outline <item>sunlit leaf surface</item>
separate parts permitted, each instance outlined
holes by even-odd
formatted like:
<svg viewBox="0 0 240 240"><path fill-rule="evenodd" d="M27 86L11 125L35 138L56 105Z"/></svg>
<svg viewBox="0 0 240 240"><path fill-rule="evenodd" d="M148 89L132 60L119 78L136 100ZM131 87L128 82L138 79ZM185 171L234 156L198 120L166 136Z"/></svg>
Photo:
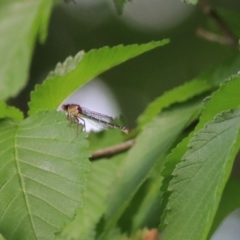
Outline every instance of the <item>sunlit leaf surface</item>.
<svg viewBox="0 0 240 240"><path fill-rule="evenodd" d="M39 31L42 42L46 36L46 27L48 23L51 8L53 4L53 0L36 0L38 1L26 0L19 1L13 0L1 0L0 3L0 55L0 99L3 100L11 96L15 96L24 86L28 79L28 73L30 60L37 35Z"/></svg>
<svg viewBox="0 0 240 240"><path fill-rule="evenodd" d="M141 134L137 138L135 144L128 153L121 166L116 178L111 192L110 191L108 206L106 216L106 230L104 234L106 234L116 222L128 205L133 196L147 177L158 159L165 154L176 140L178 136L187 124L191 121L192 117L199 109L200 105L197 103L188 105L177 110L168 112L158 117L152 122L148 124ZM100 238L104 240L104 235Z"/></svg>
<svg viewBox="0 0 240 240"><path fill-rule="evenodd" d="M170 183L168 189L171 193L167 206L169 210L165 220L166 226L163 238L165 240L176 239L181 240L206 239L209 231L224 188L230 174L234 159L238 151L240 144L239 130L240 128L240 110L223 112L199 130L191 140L189 145L189 149L183 157L181 163L179 163L173 173L174 177Z"/></svg>
<svg viewBox="0 0 240 240"><path fill-rule="evenodd" d="M166 45L169 41L168 39L163 39L165 40L139 45L135 44L126 46L121 45L110 48L108 47L104 47L100 49L94 49L85 54L82 52L78 53L74 58L67 58L66 63L58 65L53 74L50 74L41 86L37 85L31 96L31 100L29 104L30 109L28 114L33 115L37 111L43 109L55 109L71 94L76 90L101 73L136 56L160 46Z"/></svg>
<svg viewBox="0 0 240 240"><path fill-rule="evenodd" d="M69 127L64 115L55 111L53 112L40 112L33 117L25 120L18 125L14 122L9 120L0 120L0 143L1 147L0 158L0 231L6 239L54 239L54 232L59 231L65 222L72 219L77 208L83 205L82 193L85 188L85 175L89 168L88 156L90 155L87 149L88 143L85 138L86 136L83 132L76 137L76 128Z"/></svg>

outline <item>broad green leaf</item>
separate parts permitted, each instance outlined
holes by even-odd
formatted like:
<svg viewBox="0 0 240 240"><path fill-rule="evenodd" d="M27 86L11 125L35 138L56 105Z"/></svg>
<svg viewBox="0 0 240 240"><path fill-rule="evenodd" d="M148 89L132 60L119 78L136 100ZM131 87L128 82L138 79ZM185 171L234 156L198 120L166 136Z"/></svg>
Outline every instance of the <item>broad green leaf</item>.
<svg viewBox="0 0 240 240"><path fill-rule="evenodd" d="M170 183L168 190L171 191L167 207L170 210L165 220L167 224L162 240L174 239L183 240L202 239L206 239L219 203L221 198L222 193L231 171L234 159L240 147L240 136L239 132L240 126L240 109L224 112L218 115L195 134L188 145L189 149L183 157L181 163L178 164L173 172L174 177Z"/></svg>
<svg viewBox="0 0 240 240"><path fill-rule="evenodd" d="M191 104L166 113L154 119L154 121L147 125L141 134L137 137L135 145L129 151L121 166L109 196L108 208L106 214L106 220L105 231L100 239L104 239L104 237L114 225L128 205L130 201L138 189L145 180L158 159L165 154L176 140L178 136L186 125L188 124L199 109L199 103Z"/></svg>
<svg viewBox="0 0 240 240"><path fill-rule="evenodd" d="M43 1L39 9L38 14L37 20L38 22L39 27L38 31L39 37L39 41L42 43L44 43L47 37L48 29L48 24L50 19L51 13L51 11L54 5L55 1L56 0L50 0L48 1Z"/></svg>
<svg viewBox="0 0 240 240"><path fill-rule="evenodd" d="M86 136L83 132L76 137L76 129L67 126L68 124L63 114L54 112L40 112L33 117L25 119L19 125L12 121L6 119L0 121L0 143L2 151L0 153L0 231L6 239L54 239L54 233L60 230L64 223L72 219L75 213L76 209L83 205L82 193L86 184L85 175L89 168L88 156L89 158L88 143L85 138Z"/></svg>
<svg viewBox="0 0 240 240"><path fill-rule="evenodd" d="M165 92L163 95L159 97L149 104L145 111L139 116L138 121L138 127L141 128L146 124L148 123L165 108L169 107L171 104L176 103L183 102L197 95L199 95L206 91L211 89L212 88L211 84L210 84L203 80L196 79L188 83L186 83L172 90Z"/></svg>
<svg viewBox="0 0 240 240"><path fill-rule="evenodd" d="M236 55L227 59L221 63L205 72L198 77L200 79L210 82L213 86L217 87L227 79L231 77L232 75L240 73L239 72L240 60L240 56L238 52Z"/></svg>
<svg viewBox="0 0 240 240"><path fill-rule="evenodd" d="M161 211L159 202L161 201L161 194L159 190L161 186L163 177L160 175L163 165L164 160L165 162L166 156L165 154L157 163L154 167L152 171L148 180L147 188L146 188L144 196L141 196L142 198L141 204L139 208L139 211L133 216L132 225L132 232L136 232L137 230L142 228L146 226L156 226L156 228L159 224L160 218L159 220L159 215Z"/></svg>
<svg viewBox="0 0 240 240"><path fill-rule="evenodd" d="M0 101L0 119L3 118L8 118L13 119L19 121L21 121L23 118L23 113L18 109L14 107L8 106L3 102Z"/></svg>
<svg viewBox="0 0 240 240"><path fill-rule="evenodd" d="M32 1L34 0L24 0L20 1L12 0L1 0L0 3L0 55L0 101L16 95L25 86L27 79L30 62L30 60L37 34L40 30L41 36L42 42L46 36L46 27L51 9L53 4L53 0L48 1L44 0Z"/></svg>
<svg viewBox="0 0 240 240"><path fill-rule="evenodd" d="M74 57L70 56L66 58L66 60L62 63L58 63L53 71L51 71L47 77L47 79L51 79L59 76L63 76L74 70L77 66L81 60L83 56L86 53L83 51L79 51Z"/></svg>
<svg viewBox="0 0 240 240"><path fill-rule="evenodd" d="M160 207L161 207L159 203L161 200L161 194L159 190L162 182L162 177L160 173L162 169L163 162L164 162L167 154L158 159L148 177L141 186L136 193L132 199L130 203L122 215L117 224L123 232L127 232L130 235L135 234L138 230L143 228L147 226L154 228L153 227L157 228L160 221L159 216L162 211Z"/></svg>
<svg viewBox="0 0 240 240"><path fill-rule="evenodd" d="M113 182L117 168L119 164L119 157L109 160L105 160L97 161L92 163L91 171L88 175L88 179L87 188L83 195L84 195L84 208L78 209L77 214L73 222L71 222L62 229L60 236L56 239L75 240L79 239L84 240L95 240L95 230L97 222L98 222L106 209L107 195L110 185Z"/></svg>
<svg viewBox="0 0 240 240"><path fill-rule="evenodd" d="M83 208L78 209L77 213L73 221L66 225L57 236L57 240L63 239L65 240L69 239L73 240L75 239L88 240L95 239L96 229L97 223L105 212L107 199L109 188L114 179L118 167L121 159L126 155L122 154L111 158L110 160L101 159L101 161L96 161L92 162L91 171L88 175L87 188L83 194L85 203ZM88 137L90 144L90 148L92 151L102 149L118 143L122 141L122 133L118 131L102 131L100 132L91 132Z"/></svg>
<svg viewBox="0 0 240 240"><path fill-rule="evenodd" d="M108 129L110 130L105 130L98 132L90 132L88 139L90 143L90 150L93 151L106 148L117 144L122 143L123 140L127 135L118 130L114 129Z"/></svg>
<svg viewBox="0 0 240 240"><path fill-rule="evenodd" d="M236 37L239 38L240 36L240 30L238 26L238 24L240 20L240 15L239 11L235 8L216 8L217 12L224 21L229 27Z"/></svg>
<svg viewBox="0 0 240 240"><path fill-rule="evenodd" d="M209 235L210 236L214 233L219 226L222 221L230 214L235 210L239 208L240 208L240 179L235 177L230 177L229 181L228 181L223 193L217 212L215 216L214 221L211 228Z"/></svg>
<svg viewBox="0 0 240 240"><path fill-rule="evenodd" d="M222 63L212 68L201 74L197 77L191 81L180 86L172 90L168 91L148 105L145 111L139 116L138 121L138 127L141 128L150 121L164 109L175 103L182 102L201 94L205 92L213 89L232 75L238 73L240 64L240 58L239 54L238 54L226 60Z"/></svg>
<svg viewBox="0 0 240 240"><path fill-rule="evenodd" d="M112 239L117 240L129 240L131 239L127 238L126 234L122 233L121 232L119 229L112 229L114 230L110 230L112 231L106 236L104 240L114 240Z"/></svg>
<svg viewBox="0 0 240 240"><path fill-rule="evenodd" d="M54 74L47 78L41 86L40 85L36 86L35 90L31 94L31 100L29 104L29 114L32 115L39 110L44 109L56 109L59 105L65 99L76 90L101 73L115 66L154 48L167 44L170 40L166 39L164 40L155 42L151 42L146 44L138 45L137 44L126 46L121 45L110 48L106 47L96 50L92 50L85 54L81 53L76 55L73 59L74 62L73 67L76 63L76 68L70 72L68 67L60 73L62 74ZM62 64L63 68L64 68L65 64ZM71 65L69 62L67 65ZM58 68L58 72L60 71Z"/></svg>
<svg viewBox="0 0 240 240"><path fill-rule="evenodd" d="M162 173L164 177L163 184L161 189L164 195L164 199L163 204L166 205L168 197L170 193L167 191L168 185L172 178L172 173L176 165L180 162L182 157L187 150L187 145L192 137L194 136L194 133L200 129L217 114L225 110L236 108L240 106L239 92L238 90L240 86L240 75L236 75L231 77L229 81L224 82L221 86L212 96L207 103L203 111L198 124L193 132L180 143L179 143L177 147L172 150L171 154L167 157L164 169ZM162 221L162 227L164 227L164 218L168 213L168 209L163 216Z"/></svg>

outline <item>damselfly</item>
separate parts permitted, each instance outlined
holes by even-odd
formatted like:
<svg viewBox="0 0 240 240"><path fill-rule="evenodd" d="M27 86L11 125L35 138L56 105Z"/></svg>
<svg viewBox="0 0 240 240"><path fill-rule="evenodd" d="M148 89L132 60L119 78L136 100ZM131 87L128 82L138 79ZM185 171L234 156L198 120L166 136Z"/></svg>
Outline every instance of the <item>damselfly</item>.
<svg viewBox="0 0 240 240"><path fill-rule="evenodd" d="M62 109L67 112L67 118L70 122L70 124L74 122L78 124L84 125L83 126L84 128L82 129L86 130L86 127L84 118L87 119L91 120L97 123L101 126L105 128L113 128L118 129L122 131L127 134L130 131L124 126L119 126L114 123L114 119L111 117L107 115L103 115L103 114L88 110L89 109L84 108L77 104L64 104L63 106L62 104Z"/></svg>

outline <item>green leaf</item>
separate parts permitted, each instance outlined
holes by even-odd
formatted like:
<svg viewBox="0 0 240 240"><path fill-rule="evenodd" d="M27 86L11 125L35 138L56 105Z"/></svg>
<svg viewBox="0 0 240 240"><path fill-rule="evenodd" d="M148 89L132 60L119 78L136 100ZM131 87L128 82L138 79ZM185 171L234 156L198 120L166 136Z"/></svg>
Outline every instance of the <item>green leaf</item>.
<svg viewBox="0 0 240 240"><path fill-rule="evenodd" d="M167 152L183 129L189 122L199 109L199 104L190 104L186 106L166 113L154 119L154 121L147 125L142 132L137 138L135 144L128 153L121 166L118 174L114 182L114 185L110 193L108 207L106 214L106 222L105 231L100 239L104 239L104 237L116 222L128 205L130 201L143 182L145 181L156 162L159 159Z"/></svg>
<svg viewBox="0 0 240 240"><path fill-rule="evenodd" d="M240 106L239 92L238 90L240 86L240 75L235 75L230 78L229 81L224 82L218 90L213 94L211 98L207 103L203 111L198 124L193 132L191 132L189 136L184 139L181 143L179 143L177 147L172 150L171 154L167 157L162 175L164 176L163 184L161 188L163 195L164 199L163 201L163 205L167 204L168 198L170 193L167 191L168 185L172 178L172 173L176 165L180 162L182 157L187 150L187 145L192 137L194 136L194 133L200 129L217 114L225 110L236 108ZM164 217L168 214L168 210L163 206L166 210L162 218L162 227L164 227Z"/></svg>
<svg viewBox="0 0 240 240"><path fill-rule="evenodd" d="M51 71L47 77L47 79L51 79L59 76L63 76L74 70L78 65L85 53L84 51L79 51L74 57L70 56L66 58L66 60L62 63L58 63L53 71Z"/></svg>
<svg viewBox="0 0 240 240"><path fill-rule="evenodd" d="M35 90L31 94L31 100L29 104L29 115L33 115L35 113L39 110L44 109L56 109L59 105L65 99L76 90L101 73L127 60L137 56L145 52L160 46L167 44L170 41L166 39L161 41L155 42L151 42L146 44L138 45L137 44L126 46L119 45L112 48L106 47L96 50L92 50L82 56L82 53L77 54L75 58L73 58L74 64L70 65L69 60L67 66L71 65L72 66L76 65L76 68L72 71L67 67L63 63L63 70L60 75L56 73L47 78L41 86L36 86ZM60 72L59 66L57 72Z"/></svg>
<svg viewBox="0 0 240 240"><path fill-rule="evenodd" d="M213 86L217 87L227 79L231 77L232 75L237 74L238 74L239 70L240 61L240 57L239 53L238 53L233 56L227 59L221 63L205 72L198 77L200 79L210 82Z"/></svg>
<svg viewBox="0 0 240 240"><path fill-rule="evenodd" d="M84 208L78 209L77 214L73 222L71 222L67 225L62 230L60 234L61 237L56 239L68 239L75 240L73 239L90 240L94 240L95 234L95 228L97 223L100 219L106 209L107 195L110 185L114 179L119 162L119 158L112 158L110 161L106 160L97 161L92 163L91 171L88 176L88 180L87 189L84 193L84 199L85 203Z"/></svg>
<svg viewBox="0 0 240 240"><path fill-rule="evenodd" d="M48 30L48 26L51 14L51 11L54 5L55 1L54 0L51 0L47 1L43 1L39 9L37 19L39 27L38 31L40 43L44 43L47 37Z"/></svg>
<svg viewBox="0 0 240 240"><path fill-rule="evenodd" d="M239 133L240 123L240 109L237 110L224 112L220 114L213 120L207 123L204 128L198 131L191 140L189 145L189 149L183 157L182 162L177 165L173 173L174 177L170 183L168 189L171 193L168 203L167 208L169 212L165 220L168 223L164 232L163 240L174 239L183 240L202 239L206 239L209 231L224 188L231 171L234 159L240 147L240 137Z"/></svg>
<svg viewBox="0 0 240 240"><path fill-rule="evenodd" d="M46 27L53 2L53 0L46 1L42 0L35 1L29 0L18 1L14 0L0 0L0 53L1 51L0 58L0 101L16 95L25 86L27 79L31 56L38 31L41 31L41 39L43 40L46 36Z"/></svg>
<svg viewBox="0 0 240 240"><path fill-rule="evenodd" d="M132 1L130 0L113 0L118 13L121 14L122 14L124 5L125 5L127 1Z"/></svg>
<svg viewBox="0 0 240 240"><path fill-rule="evenodd" d="M221 201L216 214L214 220L209 236L213 235L213 234L220 225L221 222L230 214L235 210L239 208L240 208L240 179L235 177L230 177L230 178L225 188L222 196Z"/></svg>
<svg viewBox="0 0 240 240"><path fill-rule="evenodd" d="M158 159L147 179L144 182L138 190L132 199L130 203L122 215L117 224L124 233L125 231L129 235L135 234L138 230L143 228L147 226L153 228L157 228L160 220L159 216L162 211L160 208L161 195L159 190L162 182L162 177L159 173L161 172L163 163L167 155L160 157L163 159Z"/></svg>
<svg viewBox="0 0 240 240"><path fill-rule="evenodd" d="M162 171L164 160L165 162L166 156L165 154L157 163L154 167L153 170L150 175L146 182L147 182L147 187L145 191L143 196L141 196L141 204L137 213L133 216L132 227L132 232L136 232L137 230L142 228L146 226L157 227L159 224L160 218L159 220L159 215L162 210L159 208L161 207L159 203L161 200L161 194L159 190L162 184L162 178L163 178L159 173ZM131 203L136 205L136 202L132 201L133 202ZM136 199L136 201L140 201L138 200Z"/></svg>
<svg viewBox="0 0 240 240"><path fill-rule="evenodd" d="M1 234L0 236L0 240L5 240L5 239Z"/></svg>
<svg viewBox="0 0 240 240"><path fill-rule="evenodd" d="M181 1L191 4L196 5L198 1L199 0L181 0Z"/></svg>
<svg viewBox="0 0 240 240"><path fill-rule="evenodd" d="M240 36L240 30L238 26L238 24L240 20L240 16L239 11L235 8L218 8L220 7L214 9L217 10L217 14L221 17L229 28L238 39ZM210 18L209 20L211 21Z"/></svg>
<svg viewBox="0 0 240 240"><path fill-rule="evenodd" d="M117 170L121 159L126 155L122 154L111 158L111 160L107 160L101 159L101 161L92 161L91 171L88 175L87 189L83 193L85 203L83 208L78 209L74 220L65 226L58 235L56 239L60 240L61 239L67 240L68 239L74 240L75 239L88 240L95 239L96 229L97 223L105 212L107 199L109 188L114 179ZM118 131L103 131L99 132L91 132L88 137L90 144L90 150L98 150L119 143L122 139L122 133Z"/></svg>
<svg viewBox="0 0 240 240"><path fill-rule="evenodd" d="M18 109L14 107L8 106L3 102L0 101L0 119L3 118L8 118L13 119L19 121L23 120L23 113Z"/></svg>
<svg viewBox="0 0 240 240"><path fill-rule="evenodd" d="M122 142L127 135L124 134L120 131L113 130L109 129L110 130L105 130L97 132L90 132L88 137L89 143L90 141L90 146L89 146L91 151L99 150L100 149L107 148L111 146L116 145Z"/></svg>
<svg viewBox="0 0 240 240"><path fill-rule="evenodd" d="M104 240L114 240L112 239L117 240L132 240L128 238L127 238L126 234L120 233L122 232L118 229L112 229L114 230L110 230L112 231L106 236Z"/></svg>
<svg viewBox="0 0 240 240"><path fill-rule="evenodd" d="M89 168L89 163L88 158L90 154L87 148L89 143L85 140L86 134L82 133L76 136L76 129L68 127L67 122L63 114L54 112L40 112L33 117L26 119L18 125L14 122L6 119L0 121L1 150L0 157L0 192L1 196L0 211L0 232L8 239L54 239L54 233L60 230L65 222L72 219L77 208L83 205L83 200L81 195L86 186L85 175Z"/></svg>
<svg viewBox="0 0 240 240"><path fill-rule="evenodd" d="M201 79L196 79L188 83L186 83L172 90L166 92L161 96L159 97L149 104L145 111L139 116L138 121L138 127L141 128L146 124L148 123L165 108L169 107L171 104L183 102L197 95L199 95L206 91L211 89L212 87L210 84L205 81Z"/></svg>
<svg viewBox="0 0 240 240"><path fill-rule="evenodd" d="M148 106L144 112L139 116L138 121L138 127L141 128L150 121L164 109L175 103L183 102L195 96L199 95L216 87L232 75L238 73L239 69L240 62L240 58L239 53L214 67L201 74L193 80L165 93L161 96L156 99L151 103Z"/></svg>

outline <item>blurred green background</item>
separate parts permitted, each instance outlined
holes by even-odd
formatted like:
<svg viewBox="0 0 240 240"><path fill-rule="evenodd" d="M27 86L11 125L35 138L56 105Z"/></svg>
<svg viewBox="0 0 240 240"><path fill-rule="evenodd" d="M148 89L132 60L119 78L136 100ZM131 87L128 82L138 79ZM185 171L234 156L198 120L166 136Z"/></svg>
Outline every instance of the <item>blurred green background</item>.
<svg viewBox="0 0 240 240"><path fill-rule="evenodd" d="M43 45L37 44L33 56L30 74L29 84L16 99L12 100L16 105L26 112L29 99L29 91L33 90L35 83L41 83L49 71L53 70L58 62L62 62L70 55L74 55L81 50L89 51L90 49L124 44L144 43L165 38L170 38L170 44L142 55L110 70L99 77L108 86L113 93L129 126L134 127L138 116L150 102L167 90L179 85L184 82L189 81L203 71L227 58L237 51L233 48L204 40L195 35L198 27L211 28L211 22L198 6L189 5L178 0L136 0L127 3L124 7L122 16L118 14L113 1L109 0L75 0L75 2L66 3L62 0L57 3L52 13L47 40ZM240 8L240 0L231 0L219 1L209 1L215 9L220 8L237 12Z"/></svg>

